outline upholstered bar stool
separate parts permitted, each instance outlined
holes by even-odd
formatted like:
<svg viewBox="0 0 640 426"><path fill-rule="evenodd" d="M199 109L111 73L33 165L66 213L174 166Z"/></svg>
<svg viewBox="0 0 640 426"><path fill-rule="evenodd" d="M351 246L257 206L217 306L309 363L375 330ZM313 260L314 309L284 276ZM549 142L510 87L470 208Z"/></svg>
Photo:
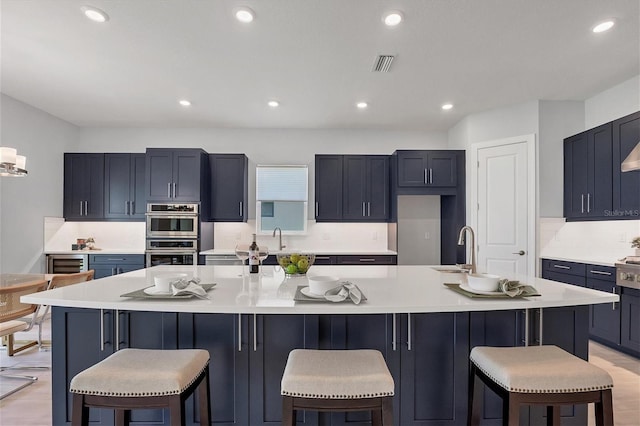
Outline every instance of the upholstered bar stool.
<svg viewBox="0 0 640 426"><path fill-rule="evenodd" d="M503 399L503 424L519 425L520 405L547 405L547 425L560 425L560 405L595 403L596 424L600 426L613 426L612 390L613 382L611 376L605 371L555 346L544 346L512 347L474 347L470 355L471 365L469 395L469 409L468 424L473 425L479 424L482 399L482 381Z"/></svg>
<svg viewBox="0 0 640 426"><path fill-rule="evenodd" d="M331 411L372 411L372 425L393 425L393 408L394 382L382 354L376 350L311 350L297 349L290 352L283 375L281 386L281 393L283 397L283 425L294 426L296 410Z"/></svg>
<svg viewBox="0 0 640 426"><path fill-rule="evenodd" d="M70 390L73 394L72 425L88 425L89 407L112 408L116 410L116 425L128 425L131 409L154 408L170 408L170 425L185 425L184 402L199 387L199 408L201 425L210 425L209 355L208 351L198 349L168 350L122 349L100 362L77 374L70 383Z"/></svg>

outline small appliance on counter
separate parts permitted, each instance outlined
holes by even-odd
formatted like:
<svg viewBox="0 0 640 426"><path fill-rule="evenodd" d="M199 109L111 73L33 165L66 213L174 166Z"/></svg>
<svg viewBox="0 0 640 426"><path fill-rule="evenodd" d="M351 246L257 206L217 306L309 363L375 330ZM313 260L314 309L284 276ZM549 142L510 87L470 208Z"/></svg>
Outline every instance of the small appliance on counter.
<svg viewBox="0 0 640 426"><path fill-rule="evenodd" d="M615 264L616 270L616 284L619 286L640 289L640 256L628 256Z"/></svg>

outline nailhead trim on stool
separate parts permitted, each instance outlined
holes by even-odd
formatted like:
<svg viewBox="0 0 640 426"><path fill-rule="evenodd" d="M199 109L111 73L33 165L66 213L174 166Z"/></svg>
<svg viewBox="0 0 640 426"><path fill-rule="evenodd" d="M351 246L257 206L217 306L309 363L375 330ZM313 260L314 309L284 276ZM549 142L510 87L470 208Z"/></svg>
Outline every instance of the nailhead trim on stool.
<svg viewBox="0 0 640 426"><path fill-rule="evenodd" d="M471 364L469 406L469 424L477 424L479 420L479 396L473 394L482 390L481 382L477 381L477 376L503 399L503 420L510 425L518 423L519 404L528 405L534 404L547 406L547 424L559 424L559 405L596 402L596 420L598 425L612 424L613 418L611 395L613 380L607 372L555 346L545 345L524 347L474 347L470 355Z"/></svg>
<svg viewBox="0 0 640 426"><path fill-rule="evenodd" d="M97 364L77 374L70 383L70 391L74 393L73 406L73 424L87 424L89 407L110 407L116 409L116 423L128 424L129 410L136 408L150 408L169 407L171 414L171 424L184 424L184 401L199 387L199 391L201 424L209 424L210 416L209 365L209 351L196 349L172 350L122 349Z"/></svg>
<svg viewBox="0 0 640 426"><path fill-rule="evenodd" d="M283 425L292 425L295 421L295 411L305 409L316 411L372 411L373 425L393 424L392 402L394 391L394 382L382 354L376 350L315 350L297 349L290 352L283 375L280 392L283 396Z"/></svg>

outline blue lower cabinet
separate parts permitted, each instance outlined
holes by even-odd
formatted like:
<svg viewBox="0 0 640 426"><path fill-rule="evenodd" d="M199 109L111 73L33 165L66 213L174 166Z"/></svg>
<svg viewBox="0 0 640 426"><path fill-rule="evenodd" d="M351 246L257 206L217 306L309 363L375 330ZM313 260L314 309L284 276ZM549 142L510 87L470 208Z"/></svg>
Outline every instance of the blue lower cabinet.
<svg viewBox="0 0 640 426"><path fill-rule="evenodd" d="M640 357L640 290L626 287L621 287L621 347L623 351L636 357Z"/></svg>
<svg viewBox="0 0 640 426"><path fill-rule="evenodd" d="M145 268L145 264L144 255L140 254L128 255L113 254L107 255L97 255L93 254L89 256L89 269L95 270L94 279L97 279Z"/></svg>
<svg viewBox="0 0 640 426"><path fill-rule="evenodd" d="M72 394L68 391L71 380L78 373L106 358L117 350L127 347L151 349L172 349L177 347L177 313L137 312L53 307L52 312L52 376L52 385L53 425L71 424ZM136 410L131 417L131 424L168 423L169 419L165 410ZM115 422L113 410L90 408L90 424L95 425L111 425Z"/></svg>

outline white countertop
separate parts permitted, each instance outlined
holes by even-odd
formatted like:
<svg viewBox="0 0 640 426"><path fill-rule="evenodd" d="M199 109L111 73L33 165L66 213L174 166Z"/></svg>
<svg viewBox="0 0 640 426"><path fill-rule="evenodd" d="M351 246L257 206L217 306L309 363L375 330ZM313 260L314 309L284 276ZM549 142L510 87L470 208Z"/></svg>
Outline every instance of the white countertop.
<svg viewBox="0 0 640 426"><path fill-rule="evenodd" d="M78 254L82 255L97 254L95 255L104 254L108 255L111 254L145 254L145 249L101 249L99 250L45 250L43 254Z"/></svg>
<svg viewBox="0 0 640 426"><path fill-rule="evenodd" d="M347 302L336 303L326 302L295 302L293 298L297 287L307 285L307 277L295 277L287 278L279 267L263 267L261 276L247 274L242 278L242 266L158 266L21 297L22 302L68 307L146 311L214 313L302 314L416 313L482 311L586 305L619 301L618 295L531 277L519 280L536 287L542 296L516 299L473 299L459 294L443 286L443 282L460 282L460 274L439 272L428 266L314 266L311 272L315 275L334 275L357 284L368 300L358 305ZM142 299L124 298L119 295L153 285L153 278L157 273L183 272L200 278L202 283L218 283L209 293L211 300L189 299Z"/></svg>
<svg viewBox="0 0 640 426"><path fill-rule="evenodd" d="M397 255L397 251L387 250L377 250L365 249L359 250L335 249L308 249L286 248L281 251L274 251L270 250L270 254L287 253L312 253L318 255ZM234 249L210 249L212 250L203 251L198 254L202 255L235 255Z"/></svg>

